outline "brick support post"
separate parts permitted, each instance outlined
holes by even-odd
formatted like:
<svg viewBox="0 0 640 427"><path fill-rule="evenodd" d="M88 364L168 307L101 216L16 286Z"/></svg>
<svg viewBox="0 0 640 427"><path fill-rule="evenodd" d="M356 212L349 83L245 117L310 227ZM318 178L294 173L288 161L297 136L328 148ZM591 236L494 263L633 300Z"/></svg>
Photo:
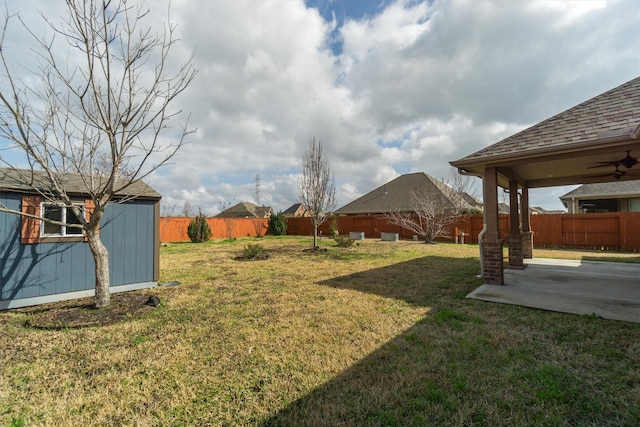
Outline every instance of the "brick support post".
<svg viewBox="0 0 640 427"><path fill-rule="evenodd" d="M508 268L520 269L524 268L523 257L523 245L522 234L510 234L508 242L509 246L508 250L509 256L509 261Z"/></svg>
<svg viewBox="0 0 640 427"><path fill-rule="evenodd" d="M482 243L483 267L484 280L486 284L503 285L504 283L503 266L503 254L502 239L483 239Z"/></svg>
<svg viewBox="0 0 640 427"><path fill-rule="evenodd" d="M528 259L533 259L533 232L529 231L524 231L522 234L522 254L523 258Z"/></svg>

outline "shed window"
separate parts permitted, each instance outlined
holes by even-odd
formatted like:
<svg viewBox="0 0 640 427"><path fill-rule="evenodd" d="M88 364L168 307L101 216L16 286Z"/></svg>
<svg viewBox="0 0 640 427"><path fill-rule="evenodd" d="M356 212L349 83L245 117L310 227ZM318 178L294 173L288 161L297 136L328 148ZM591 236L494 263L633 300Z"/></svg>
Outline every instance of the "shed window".
<svg viewBox="0 0 640 427"><path fill-rule="evenodd" d="M81 224L80 220L78 217L70 207L61 206L53 204L45 204L42 205L42 217L51 220L68 224ZM82 228L71 227L67 227L57 224L51 223L46 221L42 221L41 231L41 235L49 237L53 236L57 237L72 236L81 236L83 232ZM77 205L84 214L84 205Z"/></svg>

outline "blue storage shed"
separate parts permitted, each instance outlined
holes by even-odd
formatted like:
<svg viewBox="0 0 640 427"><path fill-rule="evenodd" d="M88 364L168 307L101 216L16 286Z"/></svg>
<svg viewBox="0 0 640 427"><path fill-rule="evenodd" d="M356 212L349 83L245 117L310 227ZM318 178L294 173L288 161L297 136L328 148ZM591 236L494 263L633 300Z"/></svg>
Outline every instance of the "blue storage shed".
<svg viewBox="0 0 640 427"><path fill-rule="evenodd" d="M71 299L94 296L95 282L94 259L81 230L45 224L40 220L0 211L0 310ZM118 195L115 202L107 207L100 224L101 239L109 252L111 293L155 287L159 277L159 252L160 194L140 180ZM40 215L47 212L47 201L23 181L32 171L18 172L9 168L0 168L0 206L16 211L27 212L32 209ZM89 210L93 204L83 191L85 187L79 175L64 175L66 192L80 205ZM64 215L57 206L56 215ZM55 209L51 204L50 213Z"/></svg>

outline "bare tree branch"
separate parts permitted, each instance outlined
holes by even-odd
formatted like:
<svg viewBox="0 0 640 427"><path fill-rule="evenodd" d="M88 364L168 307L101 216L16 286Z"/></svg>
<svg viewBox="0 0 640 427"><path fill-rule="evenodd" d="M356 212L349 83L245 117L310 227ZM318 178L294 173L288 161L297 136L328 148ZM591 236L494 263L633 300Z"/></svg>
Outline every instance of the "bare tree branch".
<svg viewBox="0 0 640 427"><path fill-rule="evenodd" d="M321 142L314 137L312 137L309 145L309 149L301 161L300 172L298 180L298 193L301 203L306 206L310 214L310 218L314 228L314 232L313 247L317 248L317 243L318 227L324 222L327 217L336 208L336 201L334 180L332 175L329 161L324 157Z"/></svg>
<svg viewBox="0 0 640 427"><path fill-rule="evenodd" d="M197 75L190 58L175 70L169 70L169 54L177 41L175 24L168 23L161 34L155 34L143 23L149 12L122 0L66 0L67 20L57 24L48 17L41 15L52 33L47 37L38 37L21 18L17 18L32 36L39 65L31 74L39 84L28 84L13 73L9 55L21 56L22 52L13 52L4 42L10 23L17 16L6 13L0 33L0 137L9 142L9 150L22 152L30 167L26 171L15 168L0 152L0 162L15 170L33 190L47 200L72 209L80 220L96 263L96 305L100 307L109 305L108 253L101 241L99 223L108 205L136 198L129 189L169 161L184 144L186 136L192 132L185 122L176 138L166 141L160 137L181 111L170 111L170 104L186 89ZM69 174L77 174L95 207L90 219L86 220L72 200L64 178ZM46 186L34 179L34 172L46 179Z"/></svg>

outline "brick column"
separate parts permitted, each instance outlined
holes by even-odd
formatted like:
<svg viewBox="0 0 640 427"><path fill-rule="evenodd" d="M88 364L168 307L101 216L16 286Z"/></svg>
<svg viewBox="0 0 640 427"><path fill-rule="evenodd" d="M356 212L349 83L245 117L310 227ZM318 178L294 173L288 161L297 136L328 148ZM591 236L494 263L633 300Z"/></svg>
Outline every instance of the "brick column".
<svg viewBox="0 0 640 427"><path fill-rule="evenodd" d="M522 230L521 236L522 240L522 256L526 259L533 259L533 233L531 230L529 217L530 215L528 191L528 187L522 187L521 206L520 212L521 216Z"/></svg>
<svg viewBox="0 0 640 427"><path fill-rule="evenodd" d="M504 285L503 262L503 248L501 239L483 239L482 244L483 266L483 277L486 284L500 285Z"/></svg>
<svg viewBox="0 0 640 427"><path fill-rule="evenodd" d="M509 259L508 268L520 269L524 268L522 242L522 238L520 224L518 192L518 184L515 180L511 180L509 184L510 196L510 229L508 241L509 248L508 246Z"/></svg>
<svg viewBox="0 0 640 427"><path fill-rule="evenodd" d="M509 256L509 261L508 268L519 269L524 268L523 255L523 245L522 234L510 234L508 241L509 248L508 252Z"/></svg>
<svg viewBox="0 0 640 427"><path fill-rule="evenodd" d="M500 238L498 219L497 196L497 170L495 167L485 168L483 179L483 200L484 206L483 211L484 223L486 227L486 231L481 241L482 272L485 283L490 284L500 285L504 284L502 240Z"/></svg>
<svg viewBox="0 0 640 427"><path fill-rule="evenodd" d="M533 231L523 231L521 235L522 241L522 254L523 258L528 259L533 259Z"/></svg>

